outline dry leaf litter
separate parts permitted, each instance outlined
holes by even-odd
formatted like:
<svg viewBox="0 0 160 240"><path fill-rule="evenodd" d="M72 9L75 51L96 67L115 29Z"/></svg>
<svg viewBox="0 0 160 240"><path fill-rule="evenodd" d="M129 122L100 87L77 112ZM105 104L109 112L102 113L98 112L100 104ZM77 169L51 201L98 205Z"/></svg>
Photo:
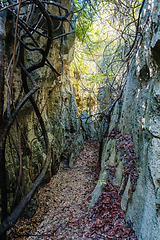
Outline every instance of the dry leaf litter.
<svg viewBox="0 0 160 240"><path fill-rule="evenodd" d="M84 149L80 154L75 165L71 168L68 167L65 162L61 163L60 168L57 175L53 176L50 182L39 190L39 206L33 218L29 220L25 219L20 219L15 226L9 233L9 239L38 240L42 239L53 240L61 240L65 239L70 240L82 239L86 240L93 239L97 240L106 239L106 240L111 239L116 240L121 239L123 240L136 239L135 233L132 229L132 224L125 221L125 214L120 208L120 197L118 194L118 189L108 182L104 188L102 195L98 200L94 208L89 211L88 210L91 198L91 194L94 189L99 176L100 168L98 161L98 151L99 147L97 141L85 141Z"/></svg>

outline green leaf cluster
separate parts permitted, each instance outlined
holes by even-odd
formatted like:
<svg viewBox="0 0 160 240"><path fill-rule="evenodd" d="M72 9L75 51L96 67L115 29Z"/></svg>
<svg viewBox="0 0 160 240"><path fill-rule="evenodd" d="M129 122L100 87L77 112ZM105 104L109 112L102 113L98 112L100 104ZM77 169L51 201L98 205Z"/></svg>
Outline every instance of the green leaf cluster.
<svg viewBox="0 0 160 240"><path fill-rule="evenodd" d="M75 4L76 26L76 33L75 56L71 69L72 71L72 78L75 67L79 71L82 81L85 81L85 86L89 86L95 83L100 87L104 84L121 84L125 75L127 67L127 62L125 61L125 57L133 42L136 34L136 27L138 15L138 11L140 8L141 0L125 1L127 0L96 1L92 0L76 0Z"/></svg>

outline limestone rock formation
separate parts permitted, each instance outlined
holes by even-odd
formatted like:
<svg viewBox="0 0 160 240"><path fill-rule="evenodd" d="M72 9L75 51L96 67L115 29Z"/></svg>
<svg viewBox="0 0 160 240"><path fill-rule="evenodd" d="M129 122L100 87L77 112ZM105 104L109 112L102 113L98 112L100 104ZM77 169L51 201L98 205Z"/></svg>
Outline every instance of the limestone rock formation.
<svg viewBox="0 0 160 240"><path fill-rule="evenodd" d="M70 64L73 58L74 46L74 33L66 35L61 46L61 54L59 54L60 50L60 42L59 38L54 40L49 53L48 59L52 64L55 69L59 72L63 71L60 77L56 77L55 75L47 65L32 72L31 75L40 88L34 95L35 101L41 113L45 126L51 148L51 161L44 181L48 181L52 175L56 173L58 170L61 160L65 159L69 159L72 154L71 149L69 150L68 145L66 140L70 140L75 139L74 144L76 144L77 135L80 136L80 126L77 117L77 109L75 101L75 97L73 91L73 87L69 79L69 70ZM17 175L19 172L19 159L17 158L16 145L21 151L22 157L21 190L18 197L16 197L16 202L18 202L22 196L26 194L42 168L45 162L46 152L44 140L38 119L29 100L20 111L18 115L18 124L16 121L11 128L9 137L8 137L6 145L6 158L8 193L9 205L13 204L17 181ZM13 52L14 34L11 28L9 28L10 20L6 19L6 24L4 61L5 73L6 74L10 59L10 57ZM21 72L18 66L14 74L13 85L13 92L14 102L19 102L25 94L21 85ZM39 62L40 55L38 51L31 51L25 50L25 63L27 67L29 67ZM54 36L56 36L70 31L70 25L65 21L60 28L54 32ZM47 40L41 35L35 32L33 34L39 45L43 47L46 43ZM49 12L55 15L60 13L57 7L50 5ZM71 6L71 1L67 0L62 0L61 3L69 10ZM7 100L8 88L5 86L5 93L4 112L7 108ZM25 40L27 44L32 46L32 41L29 37ZM33 18L37 17L39 13L35 10ZM59 22L54 19L53 24L59 24ZM20 127L21 131L17 130L17 123ZM44 32L40 29L37 29L42 33ZM72 14L70 17L70 22L72 19ZM34 18L30 20L34 22ZM78 148L76 153L78 156Z"/></svg>
<svg viewBox="0 0 160 240"><path fill-rule="evenodd" d="M81 150L82 152L84 145L83 138L82 134L79 134L78 136L77 134L73 141L69 150L69 167L72 167L76 160Z"/></svg>
<svg viewBox="0 0 160 240"><path fill-rule="evenodd" d="M86 139L97 140L98 138L98 130L99 130L95 120L94 122L92 119L92 115L91 117L86 110L83 110L80 115L79 117L81 122L81 126L84 138Z"/></svg>
<svg viewBox="0 0 160 240"><path fill-rule="evenodd" d="M153 1L143 1L143 6L140 21L139 30L143 36L142 40L140 36L137 36L137 47L132 50L134 55L127 79L126 87L122 101L122 109L118 102L117 103L112 114L109 128L108 137L106 137L103 149L101 163L101 172L99 181L93 193L91 206L100 194L103 186L100 183L109 179L113 184L119 185L122 195L121 207L126 211L127 220L133 221L133 227L137 234L138 240L160 240L160 80L160 29L159 21L160 17L159 0ZM141 39L141 44L138 43Z"/></svg>

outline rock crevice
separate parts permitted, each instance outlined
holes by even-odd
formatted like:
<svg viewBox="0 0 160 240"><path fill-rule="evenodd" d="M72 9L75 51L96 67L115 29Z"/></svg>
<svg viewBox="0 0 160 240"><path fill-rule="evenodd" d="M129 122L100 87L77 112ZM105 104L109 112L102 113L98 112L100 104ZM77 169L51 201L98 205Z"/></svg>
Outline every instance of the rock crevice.
<svg viewBox="0 0 160 240"><path fill-rule="evenodd" d="M120 186L122 195L121 206L126 212L126 218L133 223L134 229L139 240L160 240L160 183L160 125L160 75L159 54L160 28L158 23L160 13L158 9L159 3L156 1L145 1L143 7L140 22L140 28L143 34L143 38L130 67L125 90L122 99L122 106L120 118L118 120L120 106L117 102L111 117L108 136L105 138L101 161L101 171L99 181L107 181L108 178L114 184ZM93 193L91 206L100 195L102 186L98 183ZM127 136L130 136L130 143L126 142ZM118 126L119 134L114 132ZM121 136L126 136L121 142ZM117 149L121 150L118 155ZM156 15L153 13L157 9ZM131 157L133 160L131 163ZM117 136L115 141L115 136Z"/></svg>

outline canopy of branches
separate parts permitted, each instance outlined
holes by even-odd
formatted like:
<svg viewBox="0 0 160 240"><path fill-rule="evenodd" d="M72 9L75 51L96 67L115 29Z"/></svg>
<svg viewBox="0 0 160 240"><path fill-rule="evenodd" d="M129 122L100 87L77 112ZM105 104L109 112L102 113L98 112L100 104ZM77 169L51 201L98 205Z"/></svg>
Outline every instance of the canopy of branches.
<svg viewBox="0 0 160 240"><path fill-rule="evenodd" d="M76 10L75 13L77 21L76 30L75 58L72 64L72 77L74 80L74 71L79 72L80 79L80 85L84 90L84 84L86 88L93 90L93 87L96 83L96 89L103 86L107 86L113 91L116 96L119 94L120 90L123 85L132 57L129 53L131 46L132 48L137 31L139 15L139 11L141 6L141 0L135 0L123 1L119 0L107 1L87 1L76 1L75 6Z"/></svg>

